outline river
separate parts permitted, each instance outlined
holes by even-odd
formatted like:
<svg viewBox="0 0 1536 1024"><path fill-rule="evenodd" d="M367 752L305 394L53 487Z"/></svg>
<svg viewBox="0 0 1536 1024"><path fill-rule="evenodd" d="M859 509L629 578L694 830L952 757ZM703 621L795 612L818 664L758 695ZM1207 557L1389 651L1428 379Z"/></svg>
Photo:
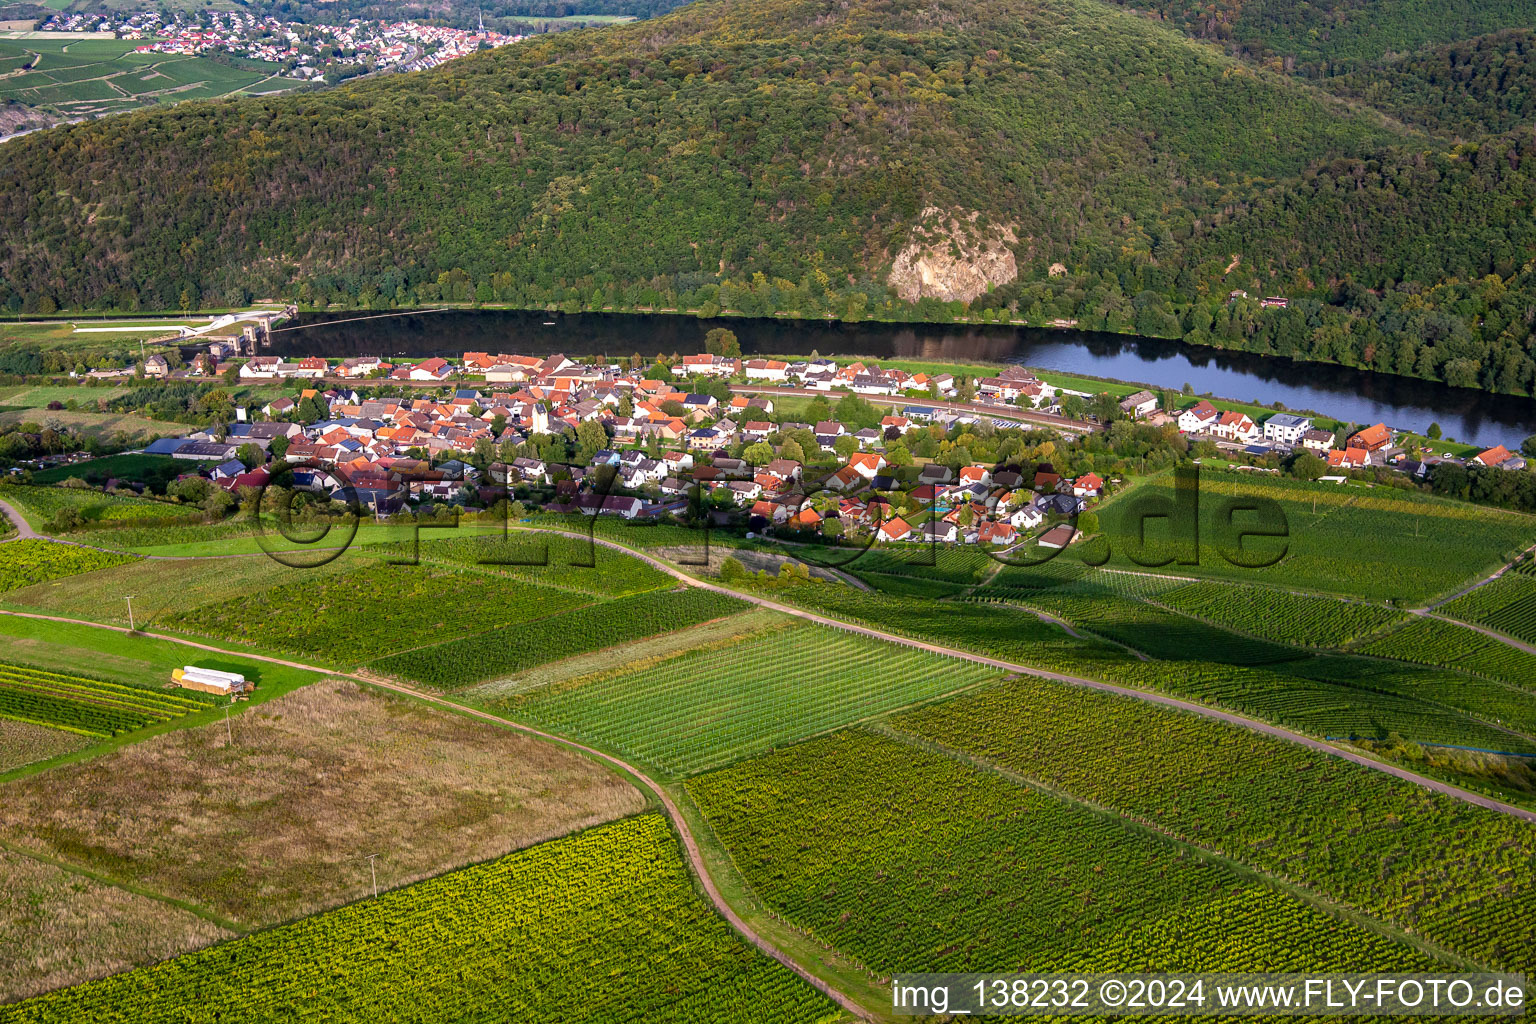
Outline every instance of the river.
<svg viewBox="0 0 1536 1024"><path fill-rule="evenodd" d="M718 324L734 330L745 354L855 356L869 360L906 359L1020 364L1039 369L1117 379L1178 390L1188 383L1196 393L1314 412L1353 423L1385 422L1392 427L1422 432L1437 421L1448 439L1488 446L1504 443L1513 449L1536 430L1536 401L1382 373L1194 346L1174 341L1075 331L975 325L856 323L735 318L707 322L690 316L586 313L567 315L527 311L453 311L382 316L363 313L307 313L281 325L268 352L286 356L460 356L464 351L619 356L690 353L702 350L705 331Z"/></svg>

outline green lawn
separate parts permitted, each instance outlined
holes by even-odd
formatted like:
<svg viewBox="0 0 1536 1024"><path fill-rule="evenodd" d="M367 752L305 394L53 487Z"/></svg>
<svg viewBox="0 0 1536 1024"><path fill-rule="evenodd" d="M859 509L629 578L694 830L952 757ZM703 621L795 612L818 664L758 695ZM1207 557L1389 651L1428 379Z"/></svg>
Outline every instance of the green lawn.
<svg viewBox="0 0 1536 1024"><path fill-rule="evenodd" d="M0 637L10 660L62 672L80 671L85 666L94 676L136 684L169 682L171 670L188 665L242 673L258 687L248 701L237 702L229 713L234 715L322 678L319 674L234 655L217 654L164 640L77 624L53 622L0 614ZM224 719L224 709L209 709L92 744L84 748L0 774L0 782L41 771L61 763L89 758L163 732L203 725Z"/></svg>

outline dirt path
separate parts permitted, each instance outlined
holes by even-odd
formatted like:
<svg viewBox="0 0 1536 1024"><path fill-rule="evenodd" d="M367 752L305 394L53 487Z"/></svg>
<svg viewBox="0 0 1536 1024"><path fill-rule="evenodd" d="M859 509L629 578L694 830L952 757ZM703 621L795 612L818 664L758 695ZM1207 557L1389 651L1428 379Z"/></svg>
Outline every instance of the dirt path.
<svg viewBox="0 0 1536 1024"><path fill-rule="evenodd" d="M1497 570L1442 599L1431 603L1424 608L1414 611L1414 615L1426 612L1432 613L1436 609L1501 577L1517 562L1528 554L1536 550L1536 543L1518 554L1515 558L1501 566Z"/></svg>
<svg viewBox="0 0 1536 1024"><path fill-rule="evenodd" d="M1487 627L1441 615L1428 610L1417 610L1409 613L1420 617L1434 619L1471 629L1499 642L1536 656L1536 647L1517 639Z"/></svg>

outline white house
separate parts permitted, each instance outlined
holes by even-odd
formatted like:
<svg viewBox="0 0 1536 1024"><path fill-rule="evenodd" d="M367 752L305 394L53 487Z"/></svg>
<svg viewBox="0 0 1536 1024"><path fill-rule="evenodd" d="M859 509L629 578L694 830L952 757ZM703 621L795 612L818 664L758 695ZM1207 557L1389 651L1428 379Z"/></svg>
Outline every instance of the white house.
<svg viewBox="0 0 1536 1024"><path fill-rule="evenodd" d="M1120 408L1131 418L1138 418L1148 415L1157 408L1157 399L1150 391L1142 390L1127 396L1118 403Z"/></svg>
<svg viewBox="0 0 1536 1024"><path fill-rule="evenodd" d="M1315 451L1326 451L1331 450L1335 442L1335 436L1334 432L1314 428L1303 432L1301 439L1303 446L1307 449Z"/></svg>
<svg viewBox="0 0 1536 1024"><path fill-rule="evenodd" d="M1044 516L1040 509L1032 505L1024 505L1016 510L1009 516L1007 521L1018 529L1023 530L1031 529L1043 522Z"/></svg>
<svg viewBox="0 0 1536 1024"><path fill-rule="evenodd" d="M1209 401L1201 400L1195 405L1179 413L1177 424L1181 433L1202 433L1209 432L1219 418L1219 413Z"/></svg>
<svg viewBox="0 0 1536 1024"><path fill-rule="evenodd" d="M1209 430L1213 435L1241 443L1250 443L1260 436L1260 430L1247 415L1237 411L1228 411L1221 414L1218 420Z"/></svg>
<svg viewBox="0 0 1536 1024"><path fill-rule="evenodd" d="M1303 435L1312 428L1312 422L1309 417L1286 413L1276 413L1264 421L1263 428L1263 435L1265 439L1292 446L1301 441Z"/></svg>
<svg viewBox="0 0 1536 1024"><path fill-rule="evenodd" d="M745 376L749 380L765 380L779 382L786 380L788 375L788 364L782 361L763 359L752 359L744 363Z"/></svg>

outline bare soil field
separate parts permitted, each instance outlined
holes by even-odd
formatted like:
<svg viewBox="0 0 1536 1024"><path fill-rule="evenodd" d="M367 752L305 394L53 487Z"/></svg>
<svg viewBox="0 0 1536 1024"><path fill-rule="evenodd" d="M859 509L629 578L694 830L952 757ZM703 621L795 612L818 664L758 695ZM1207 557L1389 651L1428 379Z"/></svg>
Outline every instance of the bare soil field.
<svg viewBox="0 0 1536 1024"><path fill-rule="evenodd" d="M233 935L218 926L175 906L68 872L58 867L0 849L0 978L0 1001L10 1001L162 959Z"/></svg>
<svg viewBox="0 0 1536 1024"><path fill-rule="evenodd" d="M343 681L325 680L251 709L233 720L233 743L222 723L165 734L89 761L65 766L6 785L0 804L0 835L5 841L213 911L222 918L251 927L274 924L368 895L374 886L369 857L374 855L379 889L396 887L640 810L645 801L629 783L574 753L524 736Z"/></svg>
<svg viewBox="0 0 1536 1024"><path fill-rule="evenodd" d="M93 741L91 737L23 722L0 719L0 773L82 748Z"/></svg>

